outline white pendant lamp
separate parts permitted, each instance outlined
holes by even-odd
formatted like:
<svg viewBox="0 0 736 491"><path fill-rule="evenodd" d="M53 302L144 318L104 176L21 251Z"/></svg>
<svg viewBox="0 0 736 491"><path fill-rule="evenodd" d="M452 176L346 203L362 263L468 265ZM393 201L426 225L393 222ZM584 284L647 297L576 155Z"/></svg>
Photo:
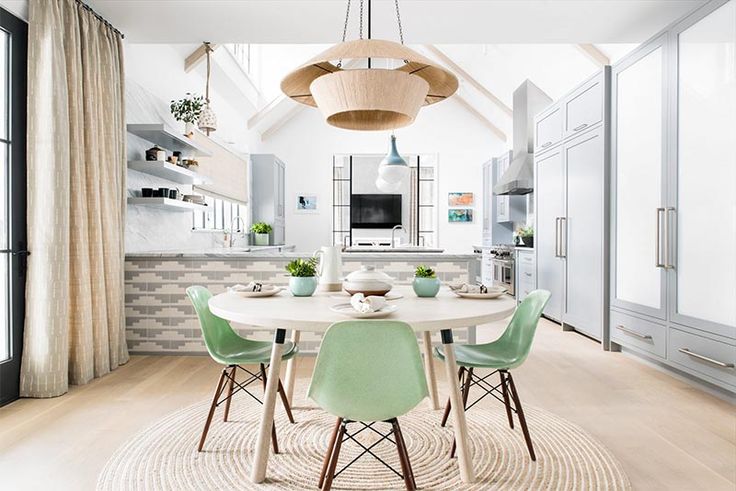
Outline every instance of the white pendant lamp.
<svg viewBox="0 0 736 491"><path fill-rule="evenodd" d="M400 188L402 183L401 181L395 182L391 182L384 180L380 175L375 182L376 187L381 191L385 193L396 193Z"/></svg>
<svg viewBox="0 0 736 491"><path fill-rule="evenodd" d="M328 124L345 129L368 131L393 129L409 125L414 121L421 107L445 100L458 90L458 80L453 74L403 44L403 34L397 0L395 0L400 43L371 39L371 0L367 0L368 10L368 39L363 39L363 8L364 0L360 0L360 21L359 40L346 41L351 1L348 0L342 41L320 54L285 77L281 83L281 89L287 96L300 103L320 108ZM372 68L373 59L391 60L400 65L396 69ZM367 68L343 69L342 60L362 61L367 62Z"/></svg>
<svg viewBox="0 0 736 491"><path fill-rule="evenodd" d="M389 183L399 183L409 174L409 167L406 161L398 154L396 143L396 137L392 133L391 137L389 153L382 159L378 169L379 177Z"/></svg>

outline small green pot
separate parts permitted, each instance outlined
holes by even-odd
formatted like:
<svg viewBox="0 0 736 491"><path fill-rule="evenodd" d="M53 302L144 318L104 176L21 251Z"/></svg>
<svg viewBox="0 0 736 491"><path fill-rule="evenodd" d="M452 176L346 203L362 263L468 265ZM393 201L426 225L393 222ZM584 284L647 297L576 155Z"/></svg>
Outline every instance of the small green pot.
<svg viewBox="0 0 736 491"><path fill-rule="evenodd" d="M263 234L257 233L254 234L255 238L255 245L258 246L268 246L269 244L269 234L267 233Z"/></svg>
<svg viewBox="0 0 736 491"><path fill-rule="evenodd" d="M289 286L291 293L295 296L303 297L310 296L315 292L318 284L317 277L311 276L313 277L289 277Z"/></svg>
<svg viewBox="0 0 736 491"><path fill-rule="evenodd" d="M419 278L415 277L413 281L412 286L414 291L418 297L435 297L438 293L440 289L440 282L438 278Z"/></svg>

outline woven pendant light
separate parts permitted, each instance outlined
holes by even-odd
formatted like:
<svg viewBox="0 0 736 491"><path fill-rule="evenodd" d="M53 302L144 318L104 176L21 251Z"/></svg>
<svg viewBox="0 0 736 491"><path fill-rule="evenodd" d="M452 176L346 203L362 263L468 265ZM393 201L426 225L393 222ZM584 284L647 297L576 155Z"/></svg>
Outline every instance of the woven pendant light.
<svg viewBox="0 0 736 491"><path fill-rule="evenodd" d="M217 127L217 119L210 102L209 95L209 91L211 71L211 60L210 55L213 50L209 42L204 42L206 53L207 69L205 99L205 104L202 108L198 122L198 128L209 136L211 131L216 131Z"/></svg>
<svg viewBox="0 0 736 491"><path fill-rule="evenodd" d="M421 107L441 101L449 97L457 91L458 81L454 75L413 50L403 45L403 35L398 7L398 0L395 0L401 43L371 39L370 22L371 0L368 0L368 39L362 39L362 0L360 22L360 40L345 41L351 4L349 0L342 42L321 53L285 77L281 83L281 90L289 97L302 104L318 107L329 124L340 128L366 131L389 130L406 126L414 121ZM366 60L368 68L342 69L343 60ZM388 60L400 66L394 69L371 67L374 59Z"/></svg>

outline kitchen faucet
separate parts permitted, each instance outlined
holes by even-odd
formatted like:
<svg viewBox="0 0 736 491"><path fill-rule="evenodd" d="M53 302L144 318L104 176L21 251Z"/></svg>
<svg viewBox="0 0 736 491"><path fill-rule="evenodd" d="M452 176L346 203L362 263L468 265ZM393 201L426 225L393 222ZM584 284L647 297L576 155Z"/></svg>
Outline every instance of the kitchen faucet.
<svg viewBox="0 0 736 491"><path fill-rule="evenodd" d="M395 238L394 238L396 230L400 229L403 231L405 231L404 227L400 224L393 227L391 233L391 248L395 248Z"/></svg>
<svg viewBox="0 0 736 491"><path fill-rule="evenodd" d="M245 221L239 215L232 218L230 226L230 232L229 236L228 247L233 248L235 241L235 234L236 230L233 226L233 224L239 221L242 226L242 237L244 237L246 228Z"/></svg>

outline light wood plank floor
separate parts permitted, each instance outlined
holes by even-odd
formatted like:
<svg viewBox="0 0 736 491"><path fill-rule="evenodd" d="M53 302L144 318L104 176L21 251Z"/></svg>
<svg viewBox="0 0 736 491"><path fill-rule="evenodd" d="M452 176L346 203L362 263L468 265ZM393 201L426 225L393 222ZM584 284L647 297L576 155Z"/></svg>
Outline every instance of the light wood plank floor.
<svg viewBox="0 0 736 491"><path fill-rule="evenodd" d="M736 486L736 412L734 406L625 355L603 352L595 343L575 333L561 332L560 327L543 320L529 361L514 373L523 402L544 408L580 425L601 440L622 462L636 490L735 490ZM128 364L109 375L85 386L75 387L65 396L44 400L21 400L0 409L0 489L9 490L61 489L92 490L98 474L113 451L133 434L174 410L210 397L220 369L206 357L167 357L135 356ZM304 358L298 372L300 383L307 384L314 359ZM502 325L483 326L480 337L494 338L502 329Z"/></svg>

